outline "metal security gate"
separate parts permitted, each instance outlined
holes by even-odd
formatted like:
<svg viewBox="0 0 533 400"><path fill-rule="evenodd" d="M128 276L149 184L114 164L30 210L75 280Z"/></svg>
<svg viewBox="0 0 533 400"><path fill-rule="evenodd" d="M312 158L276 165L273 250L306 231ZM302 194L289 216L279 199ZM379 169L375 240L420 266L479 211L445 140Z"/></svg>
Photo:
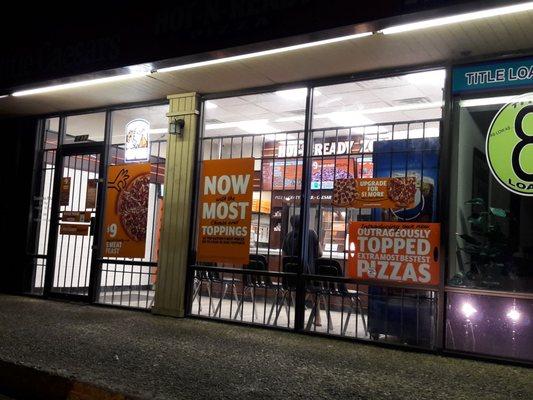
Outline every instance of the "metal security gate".
<svg viewBox="0 0 533 400"><path fill-rule="evenodd" d="M31 262L32 274L27 290L32 294L71 299L117 306L144 309L150 309L153 305L158 268L159 241L162 218L167 140L167 116L168 106L166 101L81 114L65 115L41 120L35 158L35 169L33 181L33 203L27 247L28 257ZM136 118L147 118L154 125L150 132L149 155L146 160L151 166L146 232L145 255L136 258L104 257L102 252L103 228L107 170L109 166L129 163L125 156L125 124Z"/></svg>
<svg viewBox="0 0 533 400"><path fill-rule="evenodd" d="M47 264L44 289L44 294L53 297L61 297L89 301L93 301L95 294L95 285L98 268L96 264L100 232L99 226L102 196L102 177L106 173L102 158L104 147L100 144L73 144L63 146L58 150L56 160L56 173L54 179L54 191L51 212Z"/></svg>
<svg viewBox="0 0 533 400"><path fill-rule="evenodd" d="M146 252L144 257L139 259L112 257L105 257L98 260L100 271L98 281L98 295L96 301L99 303L136 308L147 309L153 306L155 294L155 286L157 282L159 243L159 236L162 222L163 202L163 189L165 169L166 139L150 140L150 159L151 169L149 190L147 235L146 240ZM124 163L124 143L116 143L109 147L108 165Z"/></svg>
<svg viewBox="0 0 533 400"><path fill-rule="evenodd" d="M333 183L335 178L381 176L385 177L417 175L427 204L419 211L425 221L435 218L436 192L435 185L438 172L440 118L361 126L310 130L306 138L304 130L249 135L206 137L201 142L200 161L207 160L251 157L255 159L254 186L254 203L252 210L250 261L248 265L224 265L197 263L190 267L189 315L235 321L242 323L305 331L365 340L435 349L437 333L438 288L432 287L358 281L345 277L347 258L346 235L350 221L390 220L396 216L380 214L376 210L339 208L331 205ZM304 267L299 257L286 256L283 252L284 239L291 230L290 221L292 216L302 213L302 198L306 198L307 226L316 232L324 247L322 257L315 262L315 268ZM351 149L339 155L330 149L343 146ZM385 147L394 141L405 146L392 149ZM309 149L306 156L303 149L306 145ZM309 240L305 232L302 241Z"/></svg>

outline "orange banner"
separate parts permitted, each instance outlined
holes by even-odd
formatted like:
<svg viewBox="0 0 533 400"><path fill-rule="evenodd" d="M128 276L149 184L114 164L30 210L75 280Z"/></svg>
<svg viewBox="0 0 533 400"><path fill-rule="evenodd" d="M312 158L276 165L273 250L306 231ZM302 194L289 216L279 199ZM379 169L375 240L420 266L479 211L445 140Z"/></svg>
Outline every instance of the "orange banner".
<svg viewBox="0 0 533 400"><path fill-rule="evenodd" d="M440 238L440 224L436 223L365 222L351 222L349 226L349 254L347 275L354 279L394 282L407 284L438 285L440 280L439 252Z"/></svg>
<svg viewBox="0 0 533 400"><path fill-rule="evenodd" d="M107 182L105 216L104 224L105 228L104 247L104 256L111 257L143 258L145 254L145 247L147 223L150 175L151 168L149 162L140 164L126 164L109 166Z"/></svg>
<svg viewBox="0 0 533 400"><path fill-rule="evenodd" d="M336 179L333 192L333 205L340 207L367 208L385 208L383 209L412 208L415 204L415 197L417 190L417 182L415 177L397 177L393 178L374 178L352 179Z"/></svg>
<svg viewBox="0 0 533 400"><path fill-rule="evenodd" d="M249 263L250 231L253 188L254 158L244 158L242 159L208 160L203 162L200 184L199 212L200 216L198 234L198 244L197 261L214 262L237 264L245 264Z"/></svg>

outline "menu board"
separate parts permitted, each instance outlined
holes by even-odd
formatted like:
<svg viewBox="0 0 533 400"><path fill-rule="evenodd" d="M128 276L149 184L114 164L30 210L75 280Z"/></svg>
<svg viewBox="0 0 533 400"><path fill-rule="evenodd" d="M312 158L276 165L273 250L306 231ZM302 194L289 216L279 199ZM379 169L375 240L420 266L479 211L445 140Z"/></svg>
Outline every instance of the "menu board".
<svg viewBox="0 0 533 400"><path fill-rule="evenodd" d="M275 161L263 161L262 170L262 186L263 190L299 190L301 186L303 170L303 160L277 160ZM311 161L311 189L315 190L320 189L329 190L333 189L335 179L353 178L355 171L354 160L345 156L334 158L316 158Z"/></svg>

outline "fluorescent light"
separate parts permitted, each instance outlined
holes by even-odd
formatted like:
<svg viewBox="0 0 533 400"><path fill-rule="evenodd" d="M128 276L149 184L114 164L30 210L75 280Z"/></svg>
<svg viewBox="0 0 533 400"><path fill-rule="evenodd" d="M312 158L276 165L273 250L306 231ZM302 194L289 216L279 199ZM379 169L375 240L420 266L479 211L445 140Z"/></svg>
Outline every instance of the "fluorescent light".
<svg viewBox="0 0 533 400"><path fill-rule="evenodd" d="M297 88L299 89L295 89L276 91L275 94L283 98L284 99L292 101L297 101L305 99L307 96L307 88ZM314 90L314 96L320 96L321 94L318 90Z"/></svg>
<svg viewBox="0 0 533 400"><path fill-rule="evenodd" d="M233 56L186 64L159 69L155 72L162 73L174 71L191 69L201 67L248 59L260 57L268 55L278 54L292 51L335 43L350 40L356 39L372 35L372 32L363 32L365 33L360 33L322 40L318 41L283 47L266 50Z"/></svg>
<svg viewBox="0 0 533 400"><path fill-rule="evenodd" d="M205 104L205 108L208 109L214 109L218 108L218 105L211 101L206 101Z"/></svg>
<svg viewBox="0 0 533 400"><path fill-rule="evenodd" d="M9 97L9 95L7 94L5 95L0 95L0 99Z"/></svg>
<svg viewBox="0 0 533 400"><path fill-rule="evenodd" d="M276 119L274 122L292 122L305 121L305 116L303 115L295 115L297 116L284 117Z"/></svg>
<svg viewBox="0 0 533 400"><path fill-rule="evenodd" d="M375 123L374 121L364 116L360 112L354 111L342 111L338 112L334 112L323 115L328 118L335 124L339 126L354 126L371 125Z"/></svg>
<svg viewBox="0 0 533 400"><path fill-rule="evenodd" d="M445 69L430 71L408 74L402 77L404 79L411 84L418 86L436 86L443 87L445 79L446 73Z"/></svg>
<svg viewBox="0 0 533 400"><path fill-rule="evenodd" d="M356 111L361 114L378 114L382 113L403 111L420 110L438 108L442 107L443 103L441 102L433 102L429 103L415 104L410 104L398 106L386 107L370 109L365 109Z"/></svg>
<svg viewBox="0 0 533 400"><path fill-rule="evenodd" d="M207 124L205 127L206 130L214 130L232 128L237 128L242 124L254 123L257 124L264 124L268 123L268 119L257 119L259 120L255 120L237 121L233 122L219 123Z"/></svg>
<svg viewBox="0 0 533 400"><path fill-rule="evenodd" d="M274 133L281 132L280 130L273 127L267 123L258 123L251 121L242 121L237 127L242 130L248 133L255 134Z"/></svg>
<svg viewBox="0 0 533 400"><path fill-rule="evenodd" d="M153 128L155 129L150 129L149 128L148 133L153 134L164 134L168 133L168 128Z"/></svg>
<svg viewBox="0 0 533 400"><path fill-rule="evenodd" d="M207 124L204 129L209 130L228 129L235 128L240 129L248 133L256 134L267 133L274 133L281 132L280 130L275 128L268 124L269 120L267 119L260 119L256 120L248 120L232 122L225 123Z"/></svg>
<svg viewBox="0 0 533 400"><path fill-rule="evenodd" d="M501 96L499 97L494 97L484 98L465 100L460 100L460 107L475 107L491 105L496 105L505 104L511 102L515 96Z"/></svg>
<svg viewBox="0 0 533 400"><path fill-rule="evenodd" d="M533 2L528 2L526 3L489 9L461 14L445 17L432 19L411 23L399 25L387 28L378 32L385 34L392 34L405 32L440 26L486 18L533 10Z"/></svg>
<svg viewBox="0 0 533 400"><path fill-rule="evenodd" d="M307 95L307 88L300 88L296 89L276 91L275 94L287 100L293 101L305 99Z"/></svg>
<svg viewBox="0 0 533 400"><path fill-rule="evenodd" d="M436 102L417 104L412 104L397 106L387 107L368 109L363 109L355 111L351 111L341 112L342 113L355 113L362 115L368 115L402 111L409 111L439 108L443 107L443 103L442 101ZM284 117L276 119L274 122L291 122L304 121L306 116L301 115L296 116ZM331 115L336 113L329 113L325 114L316 114L313 118L318 119L330 118Z"/></svg>
<svg viewBox="0 0 533 400"><path fill-rule="evenodd" d="M51 92L94 85L130 79L148 75L150 72L135 72L137 73L132 73L88 80L56 85L42 87L38 88L19 91L13 93L12 95L17 97Z"/></svg>

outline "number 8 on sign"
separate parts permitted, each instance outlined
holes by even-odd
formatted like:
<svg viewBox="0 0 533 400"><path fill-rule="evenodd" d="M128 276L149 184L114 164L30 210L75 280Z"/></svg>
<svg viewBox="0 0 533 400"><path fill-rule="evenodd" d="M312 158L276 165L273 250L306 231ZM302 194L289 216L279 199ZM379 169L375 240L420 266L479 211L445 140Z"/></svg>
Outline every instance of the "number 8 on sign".
<svg viewBox="0 0 533 400"><path fill-rule="evenodd" d="M517 97L500 109L490 125L486 141L486 154L488 163L492 173L500 184L510 191L520 195L533 196L533 93Z"/></svg>

